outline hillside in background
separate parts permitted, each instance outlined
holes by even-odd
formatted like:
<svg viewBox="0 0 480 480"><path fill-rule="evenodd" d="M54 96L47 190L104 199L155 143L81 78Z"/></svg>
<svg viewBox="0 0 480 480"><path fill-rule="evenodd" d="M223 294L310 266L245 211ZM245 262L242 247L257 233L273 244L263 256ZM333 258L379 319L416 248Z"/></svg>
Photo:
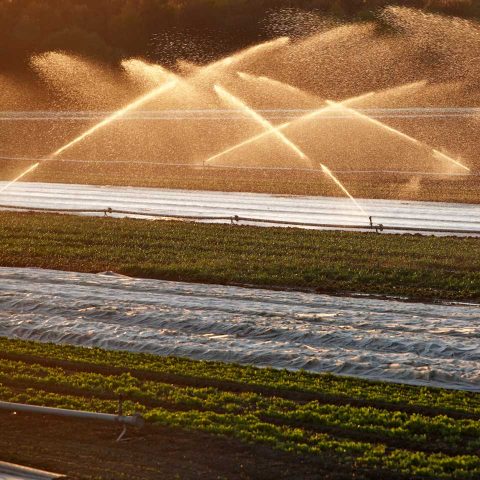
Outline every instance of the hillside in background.
<svg viewBox="0 0 480 480"><path fill-rule="evenodd" d="M20 68L25 65L32 54L50 50L60 50L82 54L105 61L116 62L119 58L141 56L164 63L173 63L179 58L203 62L258 41L282 34L290 34L292 29L308 29L310 25L292 25L292 14L283 23L277 12L284 10L307 12L348 20L361 20L373 18L377 10L387 5L401 5L470 18L480 18L480 3L476 0L224 0L0 0L0 67L3 71Z"/></svg>

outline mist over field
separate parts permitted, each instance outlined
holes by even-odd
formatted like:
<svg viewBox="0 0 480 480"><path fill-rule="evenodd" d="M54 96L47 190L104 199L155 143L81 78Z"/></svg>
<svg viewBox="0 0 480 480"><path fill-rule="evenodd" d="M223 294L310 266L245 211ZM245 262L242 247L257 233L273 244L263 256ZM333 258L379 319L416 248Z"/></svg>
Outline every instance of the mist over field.
<svg viewBox="0 0 480 480"><path fill-rule="evenodd" d="M315 25L315 21L299 23L290 19L282 22L275 13L286 9L296 13L319 14L343 21L361 21L373 19L377 10L389 5L413 8L423 8L427 11L478 19L480 15L480 4L475 0L266 0L227 0L221 2L210 0L3 0L0 3L0 69L21 69L33 54L57 49L111 62L130 56L144 56L150 59L173 63L180 58L196 61L206 61L224 54L283 33L288 34L295 30L304 34Z"/></svg>
<svg viewBox="0 0 480 480"><path fill-rule="evenodd" d="M34 478L67 478L73 480L191 480L221 478L232 480L412 480L479 480L480 471L480 0L0 0L0 478L26 478L24 466L43 470Z"/></svg>

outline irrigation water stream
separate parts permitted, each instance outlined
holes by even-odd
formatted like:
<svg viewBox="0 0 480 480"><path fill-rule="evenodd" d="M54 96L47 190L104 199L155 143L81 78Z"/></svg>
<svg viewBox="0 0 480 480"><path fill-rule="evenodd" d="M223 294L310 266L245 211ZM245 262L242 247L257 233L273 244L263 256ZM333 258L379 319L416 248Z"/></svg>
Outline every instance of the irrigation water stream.
<svg viewBox="0 0 480 480"><path fill-rule="evenodd" d="M10 337L151 353L292 369L304 369L315 372L325 371L374 379L480 391L480 325L480 305L436 305L357 297L338 297L313 294L139 279L112 274L87 274L35 269L0 268L0 335Z"/></svg>

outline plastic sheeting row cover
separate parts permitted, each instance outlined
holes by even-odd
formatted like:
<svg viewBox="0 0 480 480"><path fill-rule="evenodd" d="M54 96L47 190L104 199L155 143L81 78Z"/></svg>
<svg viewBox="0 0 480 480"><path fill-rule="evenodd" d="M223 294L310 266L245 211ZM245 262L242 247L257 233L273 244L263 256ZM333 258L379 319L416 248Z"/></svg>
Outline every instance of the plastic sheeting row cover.
<svg viewBox="0 0 480 480"><path fill-rule="evenodd" d="M338 297L325 295L128 278L120 275L90 274L34 269L0 268L0 335L40 341L116 349L280 368L300 369L422 385L438 386L478 391L480 383L480 325L480 305L437 305L357 297Z"/></svg>
<svg viewBox="0 0 480 480"><path fill-rule="evenodd" d="M365 225L365 230L369 229L369 215L373 216L373 222L400 232L410 228L422 233L432 229L474 232L480 232L480 205L412 201L363 199L357 200L367 214L363 213L347 198L272 195L268 194L202 191L178 190L151 188L121 187L27 182L19 182L0 195L0 205L16 206L26 208L98 210L96 215L101 215L109 208L119 211L137 212L142 215L190 216L210 222L230 223L232 216L256 219L255 225L276 226L276 223L262 224L262 220L270 222L290 222L302 224L342 225L342 230L352 226ZM136 217L134 213L127 215L123 213L118 216Z"/></svg>

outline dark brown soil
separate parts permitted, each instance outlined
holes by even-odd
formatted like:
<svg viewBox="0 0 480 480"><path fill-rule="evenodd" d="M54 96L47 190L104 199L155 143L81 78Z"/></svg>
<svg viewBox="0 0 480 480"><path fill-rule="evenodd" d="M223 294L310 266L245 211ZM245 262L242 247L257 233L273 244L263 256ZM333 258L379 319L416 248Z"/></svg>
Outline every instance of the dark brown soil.
<svg viewBox="0 0 480 480"><path fill-rule="evenodd" d="M362 478L361 474L350 471L345 467L339 468L319 459L297 457L277 452L265 447L246 445L234 440L211 435L168 428L146 427L140 431L130 431L124 441L115 442L120 430L118 426L90 421L85 421L21 414L9 414L0 412L0 460L64 474L71 480L110 480L227 479L331 479Z"/></svg>

